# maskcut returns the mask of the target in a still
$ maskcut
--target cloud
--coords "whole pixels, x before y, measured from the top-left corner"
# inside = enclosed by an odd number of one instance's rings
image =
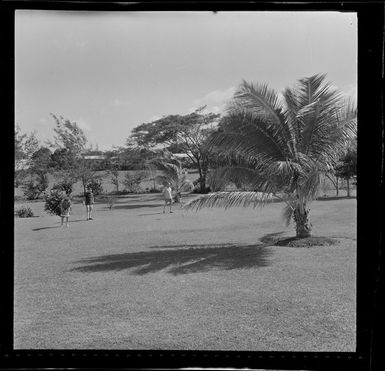
[[[203,106],[207,106],[205,110],[207,112],[220,113],[224,111],[226,104],[230,101],[234,94],[236,89],[235,87],[231,87],[223,90],[215,90],[210,92],[203,97],[193,101],[193,106],[189,109],[189,113],[193,112],[198,108]]]
[[[350,85],[344,92],[345,96],[349,97],[347,98],[351,98],[355,101],[357,101],[357,85]]]
[[[49,125],[47,124],[49,124],[47,119],[43,117],[44,118],[40,118],[39,121],[42,125],[47,126]]]
[[[86,46],[87,46],[88,43],[85,41],[78,41],[76,44],[78,47],[83,48]]]
[[[146,121],[144,122],[152,122],[160,119],[165,116],[153,115],[155,116],[153,116]]]
[[[85,119],[80,118],[76,120],[75,121],[80,128],[84,131],[88,131],[88,132],[92,130],[92,129],[91,125],[84,120]]]
[[[125,101],[118,98],[115,98],[112,103],[113,106],[119,106],[128,105],[129,103],[129,101]]]

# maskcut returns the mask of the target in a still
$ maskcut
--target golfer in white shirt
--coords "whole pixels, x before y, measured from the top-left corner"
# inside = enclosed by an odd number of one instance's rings
[[[163,210],[163,213],[165,213],[165,209],[168,204],[170,209],[169,212],[172,213],[172,209],[171,211],[172,205],[172,201],[173,203],[171,184],[169,183],[167,183],[163,190],[163,194],[165,202]]]

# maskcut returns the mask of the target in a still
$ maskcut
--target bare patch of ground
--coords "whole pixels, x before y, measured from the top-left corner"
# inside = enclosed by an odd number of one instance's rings
[[[341,243],[338,239],[334,238],[319,236],[313,236],[304,238],[292,237],[282,237],[282,232],[277,233],[268,234],[262,237],[260,241],[265,244],[277,246],[292,247],[303,248],[318,247],[327,246],[331,246]]]

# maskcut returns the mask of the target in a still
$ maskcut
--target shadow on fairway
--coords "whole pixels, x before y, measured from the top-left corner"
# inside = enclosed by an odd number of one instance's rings
[[[32,229],[32,231],[38,231],[47,229],[60,228],[60,225],[56,225],[58,226],[49,226],[45,227],[37,228]],[[86,221],[83,219],[79,219],[77,220],[70,220],[69,223],[73,223],[77,222]]]
[[[162,210],[161,212],[154,213],[138,214],[136,215],[139,216],[144,216],[157,215],[161,215],[163,214]],[[155,219],[158,220],[160,219]]]
[[[270,233],[265,235],[258,240],[261,242],[267,245],[274,245],[282,236],[283,233],[285,233],[281,231],[281,232]]]
[[[317,201],[330,201],[341,200],[352,199],[356,199],[356,197],[354,196],[333,196],[329,197],[321,197],[317,198]]]
[[[121,270],[132,269],[131,274],[142,275],[168,269],[167,272],[175,275],[191,273],[204,272],[214,269],[224,270],[241,269],[247,269],[259,267],[264,267],[269,265],[268,258],[271,252],[261,245],[210,244],[206,245],[200,245],[155,246],[150,248],[163,250],[107,255],[88,259],[84,259],[77,262],[84,265],[73,269],[70,271],[88,272],[121,271]]]
[[[60,228],[60,224],[59,226],[51,226],[47,227],[35,228],[31,230],[33,231],[38,231],[48,229]]]
[[[127,204],[125,205],[115,205],[114,204],[113,209],[125,209],[129,210],[131,209],[146,208],[150,208],[163,206],[163,204],[135,204],[131,205]]]

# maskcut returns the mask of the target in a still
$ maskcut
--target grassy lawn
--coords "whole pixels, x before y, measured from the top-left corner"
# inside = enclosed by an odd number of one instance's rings
[[[356,231],[356,199],[314,201],[310,215],[315,235],[338,238],[339,244],[326,247],[298,248],[271,246],[263,240],[271,234],[294,235],[293,227],[286,228],[280,218],[282,203],[274,203],[259,209],[208,209],[198,212],[184,212],[177,206],[172,214],[162,214],[162,202],[159,194],[122,196],[111,211],[104,203],[97,204],[93,221],[85,221],[85,211],[81,204],[74,204],[69,228],[60,228],[59,218],[45,214],[42,201],[29,204],[38,217],[15,220],[15,349],[156,349],[292,351],[355,351]]]

